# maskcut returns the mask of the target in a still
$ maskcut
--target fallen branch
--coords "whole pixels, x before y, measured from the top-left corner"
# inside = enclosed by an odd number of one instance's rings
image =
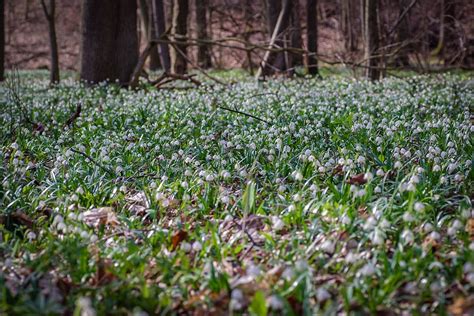
[[[263,122],[267,124],[271,124],[271,123],[265,120],[251,114],[247,113],[234,109],[228,108],[224,106],[218,105],[216,100],[215,98],[212,102],[215,107],[225,110],[235,113],[243,115],[257,120]]]

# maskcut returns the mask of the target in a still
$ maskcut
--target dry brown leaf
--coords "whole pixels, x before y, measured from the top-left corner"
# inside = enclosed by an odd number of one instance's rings
[[[448,307],[448,311],[451,315],[456,316],[465,316],[474,315],[474,295],[472,295],[468,297],[459,297],[454,300],[453,304]]]
[[[467,231],[469,235],[471,240],[474,240],[474,218],[470,218],[467,223],[466,226],[466,231]]]
[[[348,184],[355,185],[362,185],[368,182],[367,181],[365,178],[365,174],[364,173],[360,173],[360,174],[355,175],[350,178],[346,181]]]
[[[187,232],[183,230],[179,230],[173,234],[171,241],[172,241],[172,250],[175,250],[179,246],[181,242],[187,239],[188,235],[188,233]]]
[[[335,175],[343,175],[343,165],[337,165],[333,170],[332,174]]]
[[[101,208],[96,208],[88,210],[83,213],[84,221],[87,225],[97,227],[101,225],[106,225],[115,226],[119,224],[119,222],[114,211],[112,207],[99,207]]]
[[[116,276],[110,271],[112,266],[112,261],[109,259],[104,259],[100,258],[96,261],[97,267],[96,273],[92,281],[92,285],[97,286],[104,285],[109,283],[116,279]]]
[[[436,240],[429,236],[427,236],[424,240],[422,245],[425,250],[428,251],[432,250],[434,251],[438,250],[441,246],[441,244]]]

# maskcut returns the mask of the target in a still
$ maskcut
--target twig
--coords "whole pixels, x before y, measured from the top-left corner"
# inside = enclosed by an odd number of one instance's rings
[[[263,122],[267,124],[271,124],[271,123],[265,120],[251,114],[247,113],[237,110],[233,109],[218,105],[216,105],[216,107],[221,109],[236,113],[244,115],[255,119],[259,121]]]

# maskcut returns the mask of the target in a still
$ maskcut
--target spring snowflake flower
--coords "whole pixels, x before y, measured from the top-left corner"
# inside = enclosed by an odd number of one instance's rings
[[[420,212],[424,211],[425,207],[425,205],[423,203],[419,202],[415,202],[414,206],[414,210],[418,212]]]
[[[401,236],[401,240],[406,244],[410,244],[414,242],[414,235],[412,231],[408,229],[406,229],[402,232]]]
[[[375,264],[368,262],[370,263],[365,264],[359,271],[359,273],[361,276],[368,277],[373,275],[376,273],[376,269],[374,265]]]
[[[321,287],[316,290],[316,298],[318,302],[323,302],[331,298],[331,295],[325,288]]]

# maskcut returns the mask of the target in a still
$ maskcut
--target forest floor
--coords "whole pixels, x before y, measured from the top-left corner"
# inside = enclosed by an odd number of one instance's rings
[[[413,76],[402,79],[388,79],[375,84],[345,78],[277,80],[258,83],[248,78],[225,88],[205,83],[197,88],[182,90],[159,90],[145,86],[138,92],[111,86],[86,88],[69,78],[50,90],[46,79],[33,73],[21,73],[20,79],[0,87],[0,314],[72,314],[76,315],[129,314],[266,314],[379,313],[390,314],[473,313],[474,305],[473,119],[474,94],[462,75]]]

